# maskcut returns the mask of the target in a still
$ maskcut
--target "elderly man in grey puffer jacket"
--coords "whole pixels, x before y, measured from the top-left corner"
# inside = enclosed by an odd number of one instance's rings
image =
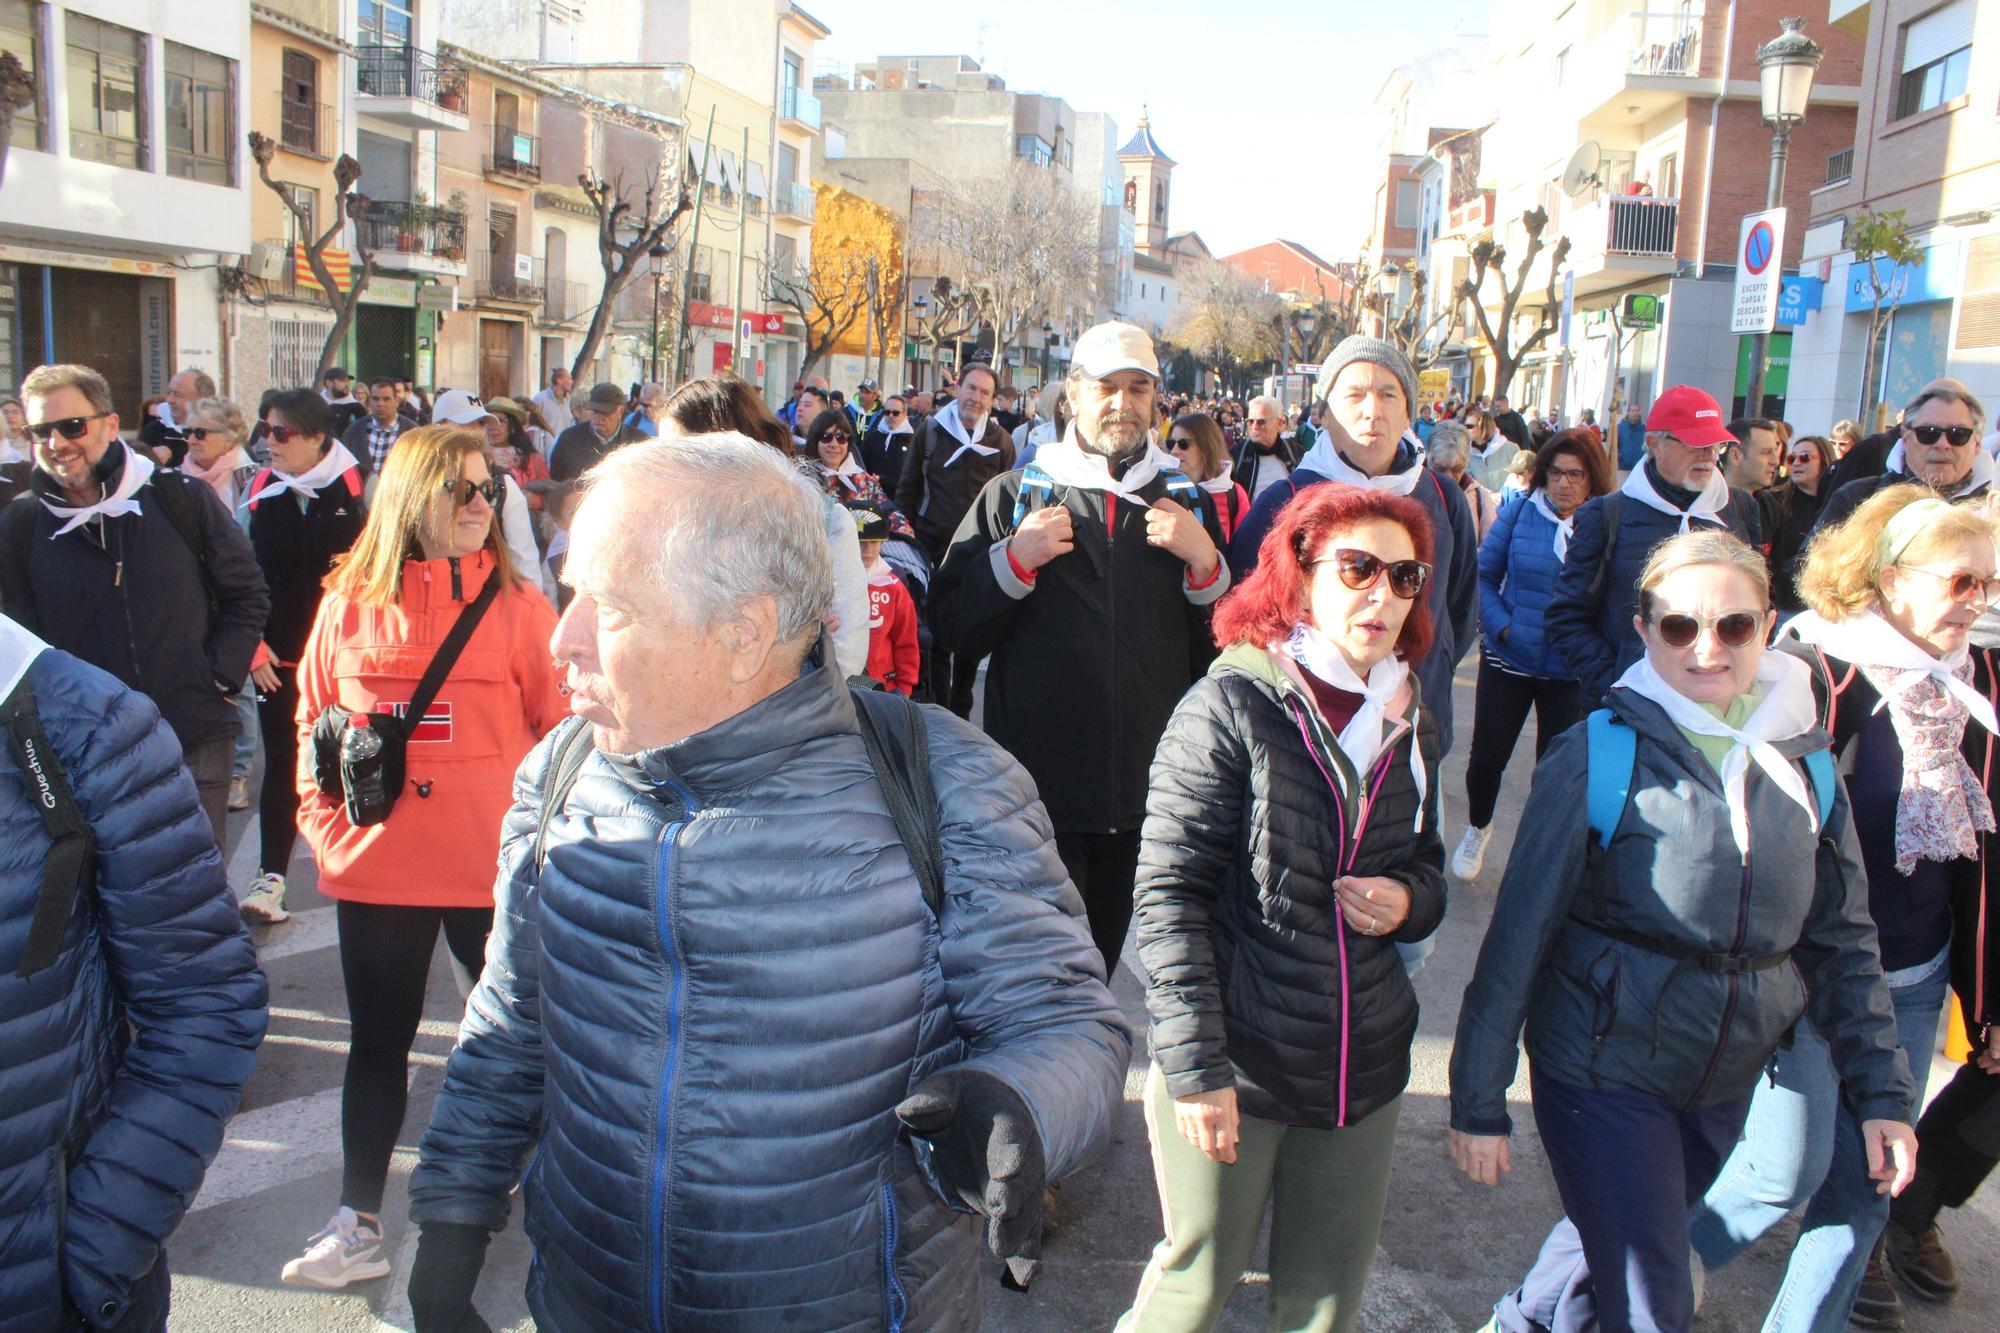
[[[480,1328],[470,1298],[489,1234],[504,1224],[517,1180],[536,1253],[527,1302],[543,1329],[977,1328],[979,1229],[1010,1262],[1038,1254],[1042,1186],[1080,1167],[1106,1144],[1130,1045],[1031,780],[1004,751],[948,712],[925,709],[944,880],[941,908],[928,906],[857,728],[857,705],[839,674],[813,661],[833,587],[814,494],[769,448],[731,434],[630,444],[597,466],[575,523],[564,578],[577,592],[552,640],[581,722],[562,725],[521,766],[503,839],[494,930],[412,1181],[413,1216],[424,1228],[409,1288],[419,1331]],[[566,797],[541,811],[554,761],[581,724],[595,742]]]

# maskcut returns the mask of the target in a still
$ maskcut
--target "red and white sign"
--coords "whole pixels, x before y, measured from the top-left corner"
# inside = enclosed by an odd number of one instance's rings
[[[453,704],[449,701],[438,700],[432,702],[423,720],[409,733],[408,740],[413,743],[422,742],[449,743],[453,738]],[[390,711],[400,719],[406,715],[409,705],[406,701],[390,705]]]
[[[783,314],[747,312],[743,317],[741,323],[743,337],[747,340],[760,335],[772,336],[783,334]]]
[[[1738,335],[1768,333],[1774,328],[1782,275],[1781,257],[1785,227],[1785,210],[1781,208],[1745,216],[1742,221],[1736,258],[1737,266],[1730,332]]]

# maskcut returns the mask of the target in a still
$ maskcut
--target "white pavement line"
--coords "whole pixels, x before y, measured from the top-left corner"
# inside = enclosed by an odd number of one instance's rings
[[[334,907],[325,907],[293,912],[288,921],[259,929],[264,933],[262,942],[258,947],[259,962],[265,964],[290,956],[331,947],[338,943]]]
[[[340,1039],[313,1038],[276,1033],[267,1033],[263,1043],[267,1046],[283,1046],[343,1055],[348,1052],[349,1044],[344,1038]],[[448,1056],[413,1050],[408,1058],[412,1066],[445,1067]]]
[[[414,1320],[408,1293],[409,1276],[421,1230],[415,1224],[406,1222],[402,1229],[404,1234],[397,1250],[391,1282],[390,1298],[375,1325],[375,1333],[406,1333],[413,1328]]]
[[[206,1173],[201,1190],[189,1210],[190,1214],[244,1199],[341,1164],[340,1108],[341,1088],[334,1087],[304,1096],[270,1104],[232,1118],[221,1151]]]

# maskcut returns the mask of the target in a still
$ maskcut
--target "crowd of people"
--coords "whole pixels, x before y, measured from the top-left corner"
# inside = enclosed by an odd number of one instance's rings
[[[931,394],[803,380],[777,410],[740,378],[583,387],[562,370],[524,401],[329,373],[244,409],[190,369],[128,429],[95,370],[40,366],[8,409],[0,478],[0,651],[10,758],[0,932],[20,953],[0,992],[11,1165],[0,1167],[0,1286],[30,1328],[163,1328],[170,1295],[164,1245],[219,1145],[264,1033],[266,987],[246,925],[281,933],[299,839],[332,901],[348,1020],[339,1187],[324,1225],[274,1276],[332,1290],[392,1273],[396,1224],[382,1209],[439,936],[465,1012],[412,1179],[410,1301],[420,1333],[474,1329],[483,1257],[518,1187],[536,1254],[526,1299],[541,1327],[977,1327],[989,1249],[1016,1286],[1035,1275],[1056,1185],[1105,1151],[1134,1037],[1107,986],[1122,960],[1144,983],[1150,1061],[1143,1102],[1164,1228],[1118,1328],[1213,1328],[1270,1212],[1271,1328],[1351,1330],[1378,1241],[1418,1017],[1414,981],[1458,883],[1482,877],[1508,764],[1534,715],[1536,766],[1452,1049],[1449,1157],[1490,1186],[1512,1169],[1506,1092],[1525,1046],[1538,1128],[1565,1213],[1490,1328],[1689,1329],[1701,1277],[1804,1208],[1769,1328],[1895,1327],[1904,1294],[1948,1301],[1959,1281],[1939,1224],[2000,1162],[1994,779],[2000,577],[1983,404],[1955,380],[1927,384],[1882,436],[1735,419],[1698,387],[1670,386],[1614,423],[1528,421],[1501,396],[1428,403],[1395,345],[1355,335],[1324,360],[1310,404],[1167,395],[1151,338],[1114,322],[1076,338],[1065,378],[1025,393],[976,360]],[[1477,649],[1463,829],[1449,853],[1442,808],[1457,666]],[[1955,994],[1973,1056],[1923,1112],[1932,1053]],[[258,876],[232,887],[222,868],[228,810],[256,808]]]

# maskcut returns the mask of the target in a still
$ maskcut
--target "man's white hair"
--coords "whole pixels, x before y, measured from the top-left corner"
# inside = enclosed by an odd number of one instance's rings
[[[1285,406],[1276,396],[1264,394],[1251,397],[1246,405],[1246,413],[1261,404],[1270,408],[1280,422],[1286,419],[1287,413]]]
[[[835,590],[824,520],[826,498],[772,447],[735,432],[683,437],[664,437],[631,443],[612,452],[585,476],[588,489],[640,500],[645,513],[643,540],[649,549],[643,565],[650,599],[665,603],[676,621],[699,628],[714,625],[760,597],[772,597],[777,609],[777,641],[782,645],[817,633],[831,606]]]

